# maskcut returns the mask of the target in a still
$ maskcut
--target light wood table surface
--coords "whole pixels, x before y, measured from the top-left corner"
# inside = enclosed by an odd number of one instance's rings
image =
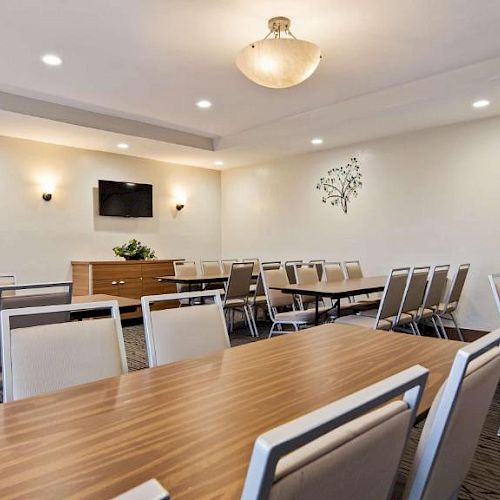
[[[133,311],[142,305],[139,299],[130,298],[104,294],[94,294],[92,295],[81,295],[72,297],[72,304],[90,303],[106,301],[115,300],[118,302],[118,305],[121,312]]]
[[[303,331],[229,349],[212,355],[145,370],[36,397],[0,405],[0,498],[109,498],[154,477],[169,491],[174,499],[239,498],[256,436],[268,430],[418,363],[430,369],[430,377],[419,408],[420,415],[427,411],[441,384],[446,378],[456,351],[465,344],[459,342],[369,330],[354,326],[328,324]]]
[[[316,298],[315,303],[315,324],[317,325],[319,321],[319,300],[323,297],[329,297],[336,300],[337,313],[337,317],[340,317],[340,299],[346,297],[360,295],[379,291],[383,291],[387,280],[387,276],[374,276],[372,277],[355,278],[333,282],[326,282],[322,281],[312,284],[305,284],[301,285],[297,284],[280,287],[270,287],[273,289],[288,293],[313,296]]]

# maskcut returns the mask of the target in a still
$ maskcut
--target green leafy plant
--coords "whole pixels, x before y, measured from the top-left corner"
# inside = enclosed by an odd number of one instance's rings
[[[151,250],[148,246],[142,245],[139,241],[135,239],[131,239],[128,243],[112,248],[116,256],[125,258],[127,260],[151,260],[156,258],[154,250]]]

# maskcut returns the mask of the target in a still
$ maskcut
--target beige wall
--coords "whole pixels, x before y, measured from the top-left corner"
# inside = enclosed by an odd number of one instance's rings
[[[489,329],[500,325],[489,288],[486,274],[500,270],[500,117],[461,125],[444,127],[296,157],[257,166],[224,171],[222,175],[222,256],[259,256],[266,259],[324,258],[334,260],[360,258],[366,274],[386,274],[391,267],[409,265],[471,262],[472,267],[459,313],[460,322],[464,327]],[[353,156],[359,157],[364,178],[364,186],[345,214],[337,207],[322,204],[321,195],[315,188],[317,181],[329,168],[343,163]]]
[[[123,243],[134,237],[155,249],[159,258],[218,258],[220,254],[220,175],[218,171],[174,165],[121,155],[90,151],[4,137],[0,137],[0,272],[16,272],[19,281],[55,280],[70,278],[70,261],[81,259],[114,259],[112,247]],[[97,187],[99,179],[153,183],[154,218],[140,219],[97,216]],[[49,203],[42,200],[43,184],[47,179],[55,183],[54,199]],[[182,212],[176,214],[174,197],[177,191],[187,196],[186,206]]]

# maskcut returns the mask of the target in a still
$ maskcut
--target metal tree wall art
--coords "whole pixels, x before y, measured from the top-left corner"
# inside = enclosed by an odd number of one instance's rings
[[[347,204],[351,201],[353,197],[357,197],[358,191],[363,185],[361,180],[362,176],[357,158],[351,158],[346,165],[332,168],[327,172],[328,176],[321,178],[317,185],[317,189],[323,192],[323,203],[330,202],[332,206],[336,206],[340,205],[345,214],[347,211]]]

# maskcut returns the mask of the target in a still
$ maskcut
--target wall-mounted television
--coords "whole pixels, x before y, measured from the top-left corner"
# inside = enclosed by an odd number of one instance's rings
[[[99,215],[104,216],[137,217],[152,217],[153,213],[152,196],[153,186],[149,184],[144,184],[129,182],[117,182],[113,181],[99,180],[98,186],[99,192]]]

